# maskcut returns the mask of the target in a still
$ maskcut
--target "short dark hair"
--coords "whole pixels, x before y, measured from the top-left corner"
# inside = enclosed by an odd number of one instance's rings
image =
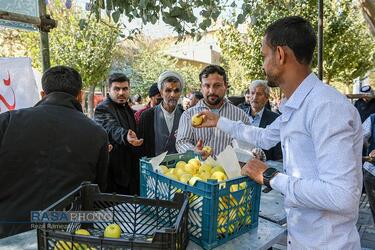
[[[109,76],[108,81],[108,85],[110,88],[113,82],[128,82],[130,85],[130,80],[125,74],[121,73],[113,73]]]
[[[222,76],[223,76],[224,82],[227,86],[227,76],[225,70],[221,66],[217,65],[208,65],[200,72],[199,77],[200,82],[202,83],[202,78],[206,78],[211,74],[217,73]]]
[[[199,91],[195,91],[191,93],[193,94],[192,95],[199,100],[203,99],[203,94]]]
[[[315,32],[313,28],[309,22],[303,18],[298,16],[290,16],[278,20],[273,23],[267,28],[265,34],[267,43],[274,51],[277,46],[287,46],[293,51],[295,56],[299,63],[307,65],[311,64],[313,56],[314,51],[316,46],[316,36]]]
[[[43,75],[41,80],[42,84],[42,89],[47,95],[53,92],[62,92],[70,94],[74,96],[78,96],[82,88],[82,79],[79,73],[74,69],[70,67],[64,66],[57,66],[49,68],[45,71]]]

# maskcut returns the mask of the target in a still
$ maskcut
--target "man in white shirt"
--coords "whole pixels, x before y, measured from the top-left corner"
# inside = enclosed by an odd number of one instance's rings
[[[203,127],[216,127],[237,139],[250,141],[261,148],[268,149],[280,141],[282,146],[284,174],[257,160],[249,161],[243,168],[243,173],[258,182],[274,189],[284,194],[288,226],[288,249],[360,249],[360,240],[356,227],[362,184],[361,157],[363,139],[360,117],[351,103],[337,91],[319,80],[310,68],[316,43],[316,36],[311,24],[301,17],[286,17],[275,22],[267,28],[262,46],[264,61],[263,66],[270,86],[280,86],[286,98],[281,105],[281,115],[265,129],[250,126],[221,117],[208,111],[200,112],[204,117]]]

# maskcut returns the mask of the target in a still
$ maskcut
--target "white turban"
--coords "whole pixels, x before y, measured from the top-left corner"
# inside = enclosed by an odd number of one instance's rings
[[[181,85],[181,91],[184,87],[184,83],[185,84],[183,79],[181,75],[176,72],[167,70],[160,74],[158,81],[158,88],[160,92],[163,81],[164,82],[166,78],[170,77],[174,77],[178,79]]]

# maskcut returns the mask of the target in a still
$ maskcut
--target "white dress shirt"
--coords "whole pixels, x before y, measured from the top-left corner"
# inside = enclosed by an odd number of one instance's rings
[[[250,124],[254,126],[259,127],[262,116],[264,111],[264,107],[257,113],[256,113],[254,117],[251,115],[250,115],[249,119],[250,117]],[[251,111],[249,112],[251,113]]]
[[[247,126],[240,122],[236,122],[220,117],[217,127],[235,138],[242,140],[247,140],[262,148],[269,149],[281,141],[283,156],[283,163],[284,173],[280,173],[271,180],[271,187],[285,195],[285,207],[287,212],[288,234],[288,249],[360,249],[360,239],[356,228],[362,185],[361,159],[363,140],[361,122],[358,112],[348,100],[336,90],[320,81],[312,72],[300,85],[288,100],[284,100],[281,107],[282,114],[271,124],[264,129],[251,126]]]
[[[173,126],[174,119],[175,113],[177,106],[176,106],[174,110],[170,113],[166,110],[164,108],[162,104],[160,104],[161,109],[164,115],[165,120],[169,133],[171,133]]]

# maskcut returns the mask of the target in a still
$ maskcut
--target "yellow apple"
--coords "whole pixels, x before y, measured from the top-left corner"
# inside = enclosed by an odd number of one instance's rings
[[[192,125],[195,126],[201,125],[203,122],[203,117],[198,115],[199,114],[196,114],[192,116]]]
[[[54,250],[66,250],[75,249],[73,248],[72,247],[72,242],[67,242],[62,240],[58,240],[60,241],[57,241],[54,247]]]
[[[216,166],[211,169],[211,174],[213,174],[213,173],[218,171],[224,173],[225,175],[225,169],[224,171],[223,167],[219,166]]]
[[[228,233],[230,234],[234,233],[235,229],[235,225],[234,224],[230,224],[228,229]]]
[[[176,169],[174,168],[170,168],[165,174],[165,175],[168,174],[173,174],[174,176]]]
[[[78,235],[90,236],[90,232],[89,232],[85,229],[80,229],[75,231],[75,234]],[[80,250],[81,249],[88,249],[88,248],[87,244],[78,243],[74,243],[74,249]]]
[[[158,170],[163,174],[164,174],[168,171],[169,171],[168,167],[167,167],[164,165],[159,165]]]
[[[196,172],[198,172],[199,169],[201,165],[201,163],[197,158],[192,158],[194,159],[190,159],[188,162],[188,164],[189,164],[193,166]]]
[[[207,172],[204,172],[204,171],[200,173],[199,176],[202,180],[207,181],[207,179],[209,179],[211,175]]]
[[[197,180],[202,180],[200,177],[194,176],[189,180],[189,185],[194,186]]]
[[[203,152],[204,150],[207,154],[211,155],[212,151],[212,148],[209,146],[204,146],[203,148]]]
[[[189,163],[185,165],[184,168],[185,172],[188,173],[189,173],[193,175],[196,173],[196,170],[194,166]]]
[[[188,173],[184,173],[186,174],[181,175],[179,180],[184,183],[188,183],[188,182],[192,177],[192,175]]]
[[[218,217],[217,232],[220,234],[225,234],[226,230],[226,223],[227,221],[226,216],[221,215],[221,216]]]
[[[182,168],[183,169],[186,164],[186,162],[184,161],[178,161],[175,166],[176,169],[178,169]]]
[[[239,203],[238,202],[231,194],[230,196],[230,206],[238,206]]]
[[[247,185],[247,183],[246,182],[242,182],[241,184],[240,182],[240,188],[241,190],[246,189]]]
[[[216,172],[213,172],[210,178],[213,179],[215,179],[219,181],[219,182],[222,181],[226,180],[227,179],[226,175],[222,172],[218,171],[214,171]]]
[[[77,235],[83,235],[90,236],[90,232],[89,232],[85,229],[78,229],[80,230],[76,230],[75,233]]]
[[[119,225],[114,223],[107,226],[104,231],[104,237],[109,238],[120,238],[121,234],[121,229]]]
[[[170,178],[173,179],[178,180],[178,176],[170,172],[167,172],[165,175],[165,176]]]
[[[182,175],[186,174],[185,170],[183,168],[179,168],[175,170],[175,174],[177,177],[181,177]]]
[[[201,165],[199,169],[199,172],[206,172],[211,173],[212,166],[206,163],[205,163]]]
[[[229,213],[229,220],[235,220],[237,216],[237,214],[236,209],[232,209]]]

